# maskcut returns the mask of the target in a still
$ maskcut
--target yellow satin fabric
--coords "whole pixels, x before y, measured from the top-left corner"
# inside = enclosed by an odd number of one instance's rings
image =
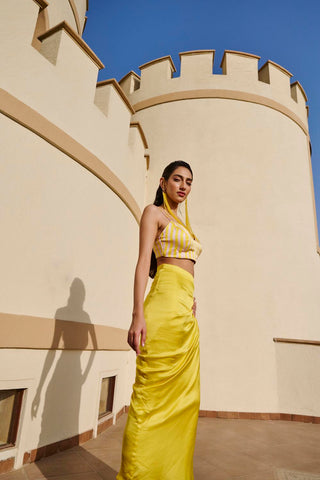
[[[193,480],[193,458],[200,400],[200,380],[199,329],[197,321],[192,312],[194,286],[193,277],[190,273],[178,266],[163,263],[158,268],[149,293],[144,301],[144,311],[147,328],[146,344],[136,358],[136,376],[123,438],[121,468],[115,480]]]

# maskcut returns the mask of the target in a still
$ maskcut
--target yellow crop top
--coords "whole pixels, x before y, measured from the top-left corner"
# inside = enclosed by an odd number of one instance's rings
[[[194,239],[186,227],[172,219],[171,219],[164,229],[156,239],[153,248],[156,258],[163,257],[184,258],[196,261],[202,251],[202,246],[198,241]],[[164,215],[169,218],[165,213]]]

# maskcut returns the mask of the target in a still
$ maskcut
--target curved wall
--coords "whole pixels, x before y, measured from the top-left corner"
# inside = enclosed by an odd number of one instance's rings
[[[214,51],[187,52],[181,55],[181,76],[172,78],[175,68],[169,56],[141,65],[141,78],[132,71],[119,84],[114,80],[97,83],[98,70],[104,66],[80,37],[87,5],[85,0],[4,0],[1,10],[1,129],[4,139],[1,152],[2,293],[0,317],[2,323],[0,389],[26,388],[16,447],[0,450],[0,461],[15,457],[15,467],[33,459],[38,448],[79,435],[87,439],[96,435],[100,427],[98,417],[101,378],[117,376],[112,422],[129,402],[135,371],[135,355],[125,342],[131,318],[133,273],[138,249],[138,224],[142,207],[152,201],[164,165],[179,157],[191,162],[196,175],[189,207],[193,225],[205,248],[196,268],[196,292],[201,338],[201,409],[234,412],[287,412],[291,414],[320,415],[318,398],[320,393],[311,369],[318,364],[317,346],[274,344],[273,337],[319,338],[319,274],[318,239],[315,221],[305,92],[298,81],[290,84],[291,73],[270,61],[258,70],[258,56],[226,50],[222,63],[223,75],[212,75]],[[151,166],[146,171],[146,155]]]
[[[92,325],[122,328],[125,337],[131,314],[132,294],[131,287],[137,251],[137,224],[132,214],[116,195],[91,173],[24,128],[3,117],[0,129],[6,133],[7,141],[2,153],[7,162],[2,165],[1,220],[3,227],[1,258],[4,273],[1,283],[3,294],[0,311],[23,316],[28,324],[28,315],[60,320],[86,323],[88,330],[78,341],[77,350],[73,351],[66,331],[60,329],[57,321],[51,341],[53,350],[2,350],[1,387],[10,386],[14,378],[18,387],[28,387],[20,441],[20,454],[97,428],[97,402],[100,392],[101,371],[118,377],[113,411],[118,412],[127,400],[128,368],[130,353],[123,351],[85,351],[92,336]],[[33,417],[33,403],[39,393],[39,411]],[[60,339],[62,351],[54,351]],[[39,340],[40,330],[34,343]],[[101,344],[98,336],[95,341]],[[76,330],[71,336],[78,335]]]
[[[133,275],[137,246],[137,223],[132,214],[120,199],[97,178],[81,166],[29,131],[4,117],[1,124],[1,130],[6,133],[7,141],[3,152],[4,158],[11,159],[2,166],[2,179],[3,185],[1,189],[2,223],[5,229],[1,261],[6,275],[2,277],[3,300],[1,308],[4,312],[48,317],[52,318],[57,308],[64,304],[74,277],[80,277],[85,285],[86,295],[85,305],[90,313],[92,323],[126,328],[130,314],[131,296],[130,281]],[[22,152],[29,152],[27,160]],[[122,283],[124,288],[114,288]]]
[[[142,125],[148,140],[150,159],[147,202],[152,202],[163,167],[172,160],[183,159],[193,166],[195,179],[189,204],[192,224],[204,247],[196,269],[196,292],[201,339],[201,409],[240,412],[281,412],[320,415],[315,400],[320,391],[306,402],[282,402],[283,386],[279,384],[278,373],[283,380],[283,362],[292,361],[277,354],[273,337],[318,339],[320,310],[318,287],[320,279],[318,244],[315,221],[305,99],[301,85],[290,86],[289,73],[270,62],[263,68],[268,68],[270,83],[259,80],[257,57],[227,51],[223,60],[229,67],[224,75],[212,75],[212,52],[195,53],[182,56],[181,77],[171,78],[173,67],[169,57],[141,66],[141,88],[127,93],[137,113],[133,116]],[[250,98],[249,92],[255,93],[260,98]],[[294,99],[293,91],[301,96]],[[306,352],[305,361],[310,361]]]
[[[106,423],[114,422],[130,399],[135,354],[127,344],[127,330],[131,322],[132,299],[132,283],[138,248],[138,224],[145,193],[145,140],[140,126],[130,125],[132,108],[116,81],[97,85],[97,75],[102,63],[76,33],[70,14],[70,2],[38,2],[31,0],[6,0],[3,6],[0,43],[2,75],[0,89],[1,130],[4,140],[1,151],[1,202],[2,248],[0,253],[2,268],[1,287],[3,291],[0,314],[3,335],[8,341],[1,344],[0,390],[25,388],[16,446],[0,450],[0,462],[14,458],[15,468],[44,454],[41,447],[58,448],[59,443],[71,438],[84,440],[96,436],[106,418],[98,419],[101,382],[103,377],[116,376],[113,409]],[[71,26],[64,23],[40,36],[35,49],[33,41],[40,8],[46,9],[50,28],[65,19]],[[84,8],[83,2],[77,1],[78,8]]]

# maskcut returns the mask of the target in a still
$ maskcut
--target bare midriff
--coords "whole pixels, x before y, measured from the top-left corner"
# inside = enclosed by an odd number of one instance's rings
[[[169,264],[178,266],[184,269],[189,272],[193,277],[194,275],[194,261],[190,259],[184,259],[169,257],[159,257],[157,260],[157,264],[158,266],[162,264]]]

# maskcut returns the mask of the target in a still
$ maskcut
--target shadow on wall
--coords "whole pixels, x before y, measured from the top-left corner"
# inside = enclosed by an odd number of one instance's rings
[[[38,415],[40,403],[43,404],[41,427],[38,448],[72,437],[79,434],[79,418],[81,402],[81,389],[87,378],[94,359],[97,342],[94,327],[87,312],[83,311],[83,306],[85,298],[85,286],[80,278],[75,278],[70,287],[70,294],[66,306],[57,309],[54,319],[80,322],[87,324],[87,328],[81,329],[81,332],[70,329],[64,329],[60,322],[56,322],[51,348],[47,353],[42,374],[32,406],[31,414],[33,419]],[[81,364],[81,355],[89,342],[89,335],[91,337],[93,348],[90,354],[89,359],[83,371]],[[60,355],[55,364],[54,370],[47,385],[45,385],[57,355]],[[43,403],[41,397],[43,389],[46,393]],[[77,340],[77,350],[73,350],[75,342],[75,336]],[[58,354],[56,350],[63,348]]]

